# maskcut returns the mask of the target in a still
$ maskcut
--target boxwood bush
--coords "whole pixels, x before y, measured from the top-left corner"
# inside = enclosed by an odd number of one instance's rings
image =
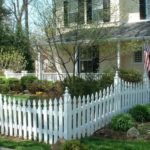
[[[110,127],[115,130],[120,131],[127,131],[127,130],[135,125],[134,120],[131,115],[127,113],[122,113],[124,114],[119,114],[113,117],[110,124]]]
[[[7,78],[7,83],[6,83],[9,89],[9,91],[14,91],[18,92],[22,90],[21,83],[20,85],[20,80],[19,80],[15,78],[9,78],[8,80]]]
[[[49,90],[53,85],[53,83],[49,81],[35,80],[37,81],[31,82],[33,83],[28,83],[27,88],[28,89],[30,93],[35,94],[37,92],[48,92]]]
[[[136,106],[130,109],[129,112],[134,119],[138,122],[142,122],[149,121],[150,119],[150,110],[147,105],[136,105]]]
[[[33,82],[38,80],[38,78],[34,76],[25,76],[21,78],[21,84],[24,90],[27,89],[28,85],[32,83],[33,83]]]
[[[128,82],[141,82],[142,80],[142,75],[139,71],[135,70],[131,69],[133,70],[129,70],[121,69],[119,71],[119,75],[121,79],[123,79]]]

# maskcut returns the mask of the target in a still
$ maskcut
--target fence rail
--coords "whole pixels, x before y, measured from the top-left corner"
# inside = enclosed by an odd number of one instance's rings
[[[37,101],[33,100],[23,101],[3,95],[0,95],[0,133],[11,136],[17,136],[26,139],[30,139],[52,144],[57,142],[57,140],[61,138],[70,139],[75,139],[83,137],[92,135],[95,131],[103,127],[110,122],[111,118],[116,114],[123,112],[125,112],[129,109],[138,104],[145,104],[150,103],[150,93],[149,82],[146,78],[143,83],[129,83],[120,80],[116,74],[113,85],[104,90],[94,94],[81,97],[76,97],[72,98],[66,88],[63,98],[46,101]]]

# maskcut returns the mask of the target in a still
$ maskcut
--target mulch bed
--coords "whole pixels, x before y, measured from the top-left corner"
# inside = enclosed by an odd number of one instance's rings
[[[93,135],[93,137],[106,138],[120,140],[131,140],[131,138],[127,137],[127,132],[125,132],[115,131],[111,129],[107,126],[103,128],[96,131]],[[146,123],[143,123],[138,125],[137,128],[139,130],[140,134],[140,139],[146,140],[150,140],[150,122]]]

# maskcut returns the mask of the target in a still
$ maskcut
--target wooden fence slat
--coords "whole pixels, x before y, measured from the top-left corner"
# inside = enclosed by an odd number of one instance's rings
[[[44,123],[44,142],[47,143],[48,143],[48,136],[47,131],[48,133],[47,120],[47,113],[48,115],[47,110],[47,103],[45,99],[44,102],[43,113],[44,121],[43,119]]]
[[[37,140],[37,114],[36,103],[34,99],[33,102],[33,139],[36,140]]]
[[[15,98],[13,98],[13,117],[14,125],[13,123],[14,133],[15,138],[17,135],[17,126],[18,128],[17,121],[17,104],[16,106],[17,100],[16,102]]]
[[[9,113],[8,111],[9,117],[9,128],[10,134],[9,132],[10,136],[13,136],[13,127],[12,116],[13,118],[12,113],[12,100],[10,96],[8,99],[8,109]],[[0,107],[1,107],[1,106],[0,105]]]

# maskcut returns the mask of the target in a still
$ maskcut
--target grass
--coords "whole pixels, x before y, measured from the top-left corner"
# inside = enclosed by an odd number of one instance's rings
[[[0,136],[0,147],[5,147],[18,150],[51,150],[50,145],[42,143],[30,141],[18,140],[13,138],[3,137],[5,136]]]
[[[86,139],[82,139],[81,142],[82,143],[88,146],[89,150],[149,150],[150,148],[150,142],[146,141],[139,141],[131,140],[133,141],[119,140],[104,139],[98,138],[84,138]]]

